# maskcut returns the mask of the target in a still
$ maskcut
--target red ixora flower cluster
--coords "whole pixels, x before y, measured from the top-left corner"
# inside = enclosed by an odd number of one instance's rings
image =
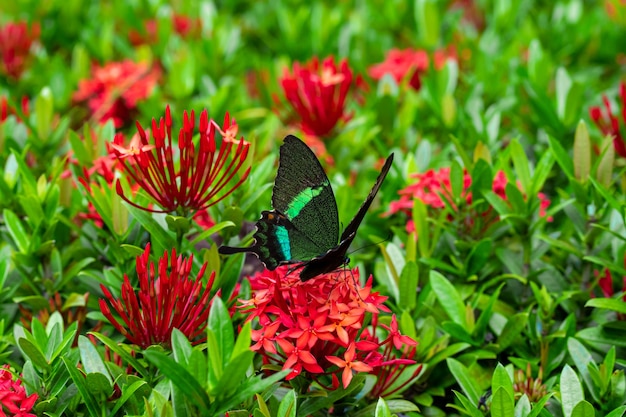
[[[611,135],[613,139],[614,148],[619,156],[626,158],[626,146],[624,129],[626,129],[626,84],[622,82],[619,88],[619,103],[620,111],[615,115],[607,97],[603,95],[603,103],[606,111],[604,115],[601,106],[595,106],[590,108],[590,117],[602,132],[605,135]]]
[[[0,417],[37,417],[31,411],[38,398],[36,392],[27,397],[25,389],[21,384],[23,382],[19,379],[14,380],[13,375],[9,370],[9,365],[4,365],[0,371]]]
[[[406,78],[409,78],[409,84],[413,89],[418,90],[421,88],[421,75],[428,70],[430,61],[429,54],[424,50],[418,50],[409,48],[403,50],[395,49],[391,49],[386,55],[384,62],[372,66],[368,69],[368,73],[374,80],[379,80],[386,74],[390,74],[398,84]],[[435,69],[442,69],[448,58],[455,58],[454,54],[439,49],[433,55],[434,65]]]
[[[102,67],[96,65],[92,69],[92,78],[88,80],[80,80],[79,89],[74,95],[73,100],[80,102],[86,101],[89,109],[92,113],[91,118],[105,124],[109,119],[113,120],[115,127],[119,128],[131,120],[138,102],[145,99],[149,96],[156,85],[160,76],[160,70],[144,62],[136,63],[129,60],[119,62],[111,62]]]
[[[282,365],[282,369],[293,369],[286,379],[293,379],[304,371],[324,386],[323,376],[331,375],[330,389],[340,386],[337,374],[341,373],[343,386],[348,387],[354,372],[367,372],[379,375],[380,393],[393,384],[407,365],[414,365],[416,361],[409,359],[416,354],[414,339],[399,334],[394,316],[391,327],[385,327],[389,336],[384,340],[379,340],[375,324],[372,329],[364,328],[367,313],[371,313],[373,324],[378,322],[379,311],[389,311],[382,303],[388,298],[372,291],[372,276],[364,287],[358,286],[358,270],[340,271],[322,275],[305,282],[301,282],[296,271],[289,272],[286,266],[273,271],[265,271],[250,279],[254,292],[253,298],[242,302],[241,308],[248,314],[248,320],[259,319],[260,328],[253,331],[252,338],[256,342],[251,348],[262,355],[265,363]],[[398,359],[394,348],[402,354]],[[414,377],[420,372],[416,369]]]
[[[115,328],[131,342],[144,349],[156,344],[169,348],[172,330],[177,327],[192,343],[199,343],[205,340],[204,334],[211,303],[210,292],[215,280],[215,272],[212,272],[203,290],[202,280],[207,264],[203,264],[195,279],[190,278],[194,258],[176,257],[176,253],[173,249],[169,258],[167,250],[159,260],[157,267],[149,261],[150,245],[148,243],[143,254],[136,259],[136,268],[140,287],[136,294],[126,274],[121,289],[121,299],[116,299],[102,283],[101,288],[106,298],[99,301],[101,312]],[[118,314],[124,325],[112,316],[111,308]]]
[[[234,191],[247,177],[250,171],[250,167],[236,180],[235,176],[243,166],[248,155],[249,145],[242,137],[237,141],[238,125],[226,114],[223,128],[209,118],[206,109],[201,113],[199,125],[199,141],[194,144],[195,124],[195,113],[184,112],[183,125],[178,134],[178,155],[174,151],[171,115],[169,105],[165,112],[165,118],[160,118],[158,124],[153,118],[151,131],[152,143],[148,140],[148,133],[137,123],[140,141],[138,146],[126,149],[116,143],[110,144],[114,154],[132,181],[140,186],[160,206],[160,210],[150,209],[136,205],[126,196],[119,179],[116,184],[118,194],[125,200],[136,207],[153,212],[172,212],[186,216],[191,211],[197,212],[217,203]],[[217,131],[222,137],[219,147],[215,137]]]
[[[26,65],[32,44],[39,38],[40,32],[40,28],[38,24],[33,24],[29,30],[27,22],[20,22],[18,23],[8,23],[0,28],[0,55],[2,59],[0,62],[0,72],[8,76],[16,79],[20,77]]]
[[[424,173],[413,174],[412,176],[416,181],[412,184],[399,191],[400,199],[391,203],[390,208],[387,214],[392,214],[401,211],[411,214],[414,199],[418,199],[428,206],[437,209],[443,209],[447,203],[454,206],[450,177],[450,168],[446,167],[437,170],[429,170]],[[501,198],[506,200],[506,195],[505,191],[508,180],[503,171],[498,171],[493,179],[492,188],[493,192]],[[469,190],[472,183],[471,176],[465,171],[463,179],[463,189],[462,196],[467,204],[471,206],[472,200],[472,196]],[[550,200],[542,193],[538,193],[538,197],[540,202],[539,215],[543,217],[546,216],[546,211],[550,204]],[[411,219],[407,225],[407,232],[414,232],[414,224]],[[486,216],[493,215],[492,221],[497,220],[497,216],[490,211],[479,215]],[[477,219],[472,215],[469,219],[470,223]],[[547,221],[552,221],[549,217]]]
[[[317,57],[304,64],[295,63],[291,72],[286,68],[280,82],[285,96],[299,117],[302,130],[308,135],[321,136],[328,135],[334,128],[340,120],[346,121],[351,117],[346,112],[346,99],[355,79],[353,73],[345,59],[337,64],[332,56],[320,63]],[[356,77],[356,85],[360,84],[360,77]]]

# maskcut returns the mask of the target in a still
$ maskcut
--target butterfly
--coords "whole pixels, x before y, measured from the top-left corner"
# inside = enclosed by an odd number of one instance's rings
[[[296,268],[301,270],[299,276],[302,281],[306,281],[319,275],[333,271],[348,262],[346,254],[366,213],[383,182],[391,166],[393,159],[393,152],[387,159],[373,187],[357,213],[340,236],[337,203],[330,183],[319,161],[311,149],[297,137],[288,134],[280,148],[279,166],[273,190],[272,202],[273,210],[261,212],[261,218],[257,221],[253,245],[246,247],[220,246],[219,253],[227,255],[244,252],[254,253],[265,265],[267,269],[273,270],[282,265],[297,264]]]

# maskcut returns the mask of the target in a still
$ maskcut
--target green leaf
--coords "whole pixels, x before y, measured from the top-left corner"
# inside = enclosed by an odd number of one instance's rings
[[[466,327],[454,322],[446,321],[441,324],[443,330],[453,338],[463,342],[469,343],[469,344],[474,346],[478,346],[477,342],[474,340]]]
[[[144,357],[159,369],[160,372],[168,378],[176,386],[197,406],[201,409],[208,410],[212,405],[211,400],[198,381],[182,366],[166,355],[153,349],[149,349],[144,352]]]
[[[291,371],[287,370],[283,370],[266,378],[256,377],[245,380],[235,392],[232,396],[218,404],[216,403],[211,411],[214,413],[213,415],[226,411],[251,398],[257,393],[262,392],[271,387],[286,376]],[[300,415],[308,415],[311,413],[307,413],[300,408]]]
[[[623,417],[623,416],[626,411],[626,405],[623,405],[612,411],[604,417]]]
[[[517,401],[514,412],[514,416],[517,417],[528,416],[531,411],[531,405],[529,400],[526,394],[523,394],[521,398]]]
[[[493,242],[491,238],[481,239],[476,245],[474,245],[466,261],[466,272],[468,276],[476,274],[485,266],[487,262],[493,255],[492,251],[493,247]]]
[[[582,119],[578,124],[576,130],[574,142],[573,155],[574,170],[575,176],[579,181],[586,182],[589,176],[591,168],[591,156],[592,154],[591,143],[588,130],[584,121]]]
[[[33,229],[39,226],[45,219],[45,215],[39,200],[36,195],[32,195],[18,196],[18,200],[25,214],[26,214],[26,218],[33,228]]]
[[[31,360],[33,364],[43,370],[50,371],[50,366],[43,353],[38,346],[33,343],[29,340],[25,338],[18,339],[18,344],[26,356]]]
[[[44,87],[38,95],[35,101],[36,130],[39,137],[44,143],[48,141],[51,130],[53,125],[52,121],[54,106],[52,91],[49,87]]]
[[[233,227],[236,225],[231,221],[223,221],[205,230],[199,234],[190,242],[190,246],[194,247],[201,242],[207,241],[213,235],[228,227]]]
[[[474,402],[470,399],[453,389],[453,392],[463,407],[462,409],[464,412],[472,417],[484,417],[484,414],[476,407],[477,402]]]
[[[505,391],[506,395],[501,398],[501,400],[506,401],[509,397],[512,402],[514,397],[513,384],[511,378],[504,366],[503,367],[499,362],[492,377],[492,392],[497,392],[497,390],[502,389]],[[513,404],[510,405],[513,407]]]
[[[124,201],[124,205],[135,219],[143,226],[150,235],[151,239],[156,242],[158,242],[158,245],[163,248],[169,248],[176,247],[176,245],[172,234],[165,229],[152,217],[152,213],[142,210],[131,205]]]
[[[560,385],[561,401],[564,417],[571,417],[574,408],[578,403],[584,399],[584,393],[577,375],[569,365],[565,365],[562,370],[560,377]]]
[[[417,241],[420,257],[429,258],[431,253],[430,242],[430,227],[428,221],[428,215],[426,206],[422,200],[418,199],[413,200],[412,216],[417,236],[420,236]]]
[[[597,166],[596,176],[597,182],[605,187],[609,187],[612,181],[612,177],[615,155],[613,140],[611,136],[607,136],[604,140],[602,144],[602,150],[600,159]]]
[[[596,413],[593,406],[589,402],[585,401],[581,401],[577,403],[573,410],[572,409],[571,417],[595,417]]]
[[[509,417],[514,415],[514,402],[513,398],[509,392],[504,388],[500,387],[493,393],[490,408],[492,417]]]
[[[121,357],[123,361],[129,364],[144,378],[148,378],[151,374],[141,362],[133,356],[125,349],[116,342],[109,338],[97,332],[89,332],[88,334],[92,335],[98,339],[108,347],[112,351],[117,354]]]
[[[511,213],[511,209],[505,201],[492,191],[488,190],[484,190],[483,195],[488,202],[496,211],[500,216],[504,216]]]
[[[278,410],[277,417],[296,417],[297,403],[297,398],[296,394],[294,390],[289,390],[280,403]]]
[[[588,389],[596,401],[601,401],[589,371],[590,366],[596,366],[590,353],[580,341],[573,337],[569,337],[567,340],[568,353],[574,362],[578,371],[581,375]]]
[[[96,400],[88,389],[85,378],[76,366],[76,364],[71,362],[62,356],[62,361],[67,369],[72,380],[80,393],[89,413],[90,416],[95,417],[101,416],[98,404]]]
[[[455,287],[441,274],[435,271],[430,271],[430,284],[442,307],[446,312],[452,321],[467,328],[467,324],[465,314],[465,305],[462,300]]]
[[[559,141],[552,136],[547,136],[550,144],[550,148],[557,162],[565,174],[569,179],[574,178],[574,171],[572,159],[568,154]]]
[[[192,348],[191,344],[183,333],[177,329],[173,329],[171,337],[172,354],[177,363],[187,366],[189,357],[191,356]]]
[[[26,232],[24,226],[15,213],[8,209],[4,209],[3,212],[4,221],[9,233],[16,245],[19,252],[25,254],[29,253],[30,240],[30,236]]]
[[[625,314],[626,312],[626,302],[621,299],[605,298],[594,298],[586,301],[585,307],[593,307],[610,310],[614,311],[618,313]]]
[[[430,47],[434,48],[437,44],[440,36],[440,19],[439,12],[437,8],[437,2],[434,0],[415,0],[414,6],[415,16],[417,27],[418,35],[422,45],[426,47]]]
[[[480,397],[480,389],[477,385],[476,379],[471,375],[469,373],[466,367],[460,362],[452,358],[448,358],[446,361],[450,371],[461,388],[472,404],[478,404]]]
[[[80,352],[81,362],[83,365],[84,372],[88,375],[91,373],[98,373],[104,375],[108,383],[112,388],[113,382],[105,365],[94,345],[87,337],[80,335],[78,339],[78,347]]]
[[[250,350],[246,352],[241,352],[238,356],[229,358],[231,359],[226,365],[221,379],[216,394],[219,395],[229,394],[237,390],[242,380],[245,380],[247,371],[252,368],[253,364],[254,352]]]
[[[500,335],[499,335],[497,343],[499,347],[500,351],[504,351],[518,338],[521,333],[526,327],[528,320],[528,313],[518,313],[508,319]]]
[[[384,399],[383,398],[379,398],[377,403],[376,406],[375,417],[391,417],[391,413]]]
[[[234,358],[238,357],[242,353],[250,351],[251,341],[251,322],[247,321],[240,330],[237,337],[232,353],[232,357]]]
[[[342,399],[357,394],[362,389],[364,377],[362,374],[356,374],[351,383],[345,390],[341,384],[338,389],[328,392],[326,396],[322,397],[315,397],[317,398],[310,397],[303,400],[298,410],[298,415],[303,416],[307,416],[315,414],[317,411],[331,407]],[[371,416],[371,412],[366,415]]]
[[[526,157],[526,153],[522,146],[516,138],[509,145],[510,154],[514,165],[516,174],[521,186],[521,190],[523,194],[528,194],[530,190],[531,181],[528,158]]]
[[[87,373],[86,375],[85,384],[90,393],[94,395],[97,399],[102,397],[107,398],[113,393],[113,386],[109,382],[110,378],[108,374],[104,374],[96,372],[92,373]]]
[[[128,386],[126,386],[122,389],[122,393],[121,397],[115,400],[115,405],[111,410],[109,415],[114,415],[130,400],[134,397],[135,393],[139,391],[142,387],[147,386],[146,382],[142,380],[138,380]]]
[[[407,262],[401,272],[399,284],[399,304],[403,309],[412,310],[416,305],[418,278],[419,273],[418,266],[414,261],[407,261]]]
[[[233,351],[234,341],[234,332],[230,316],[221,298],[215,297],[212,302],[211,309],[209,314],[208,327],[214,334],[216,338],[219,355],[222,359],[222,365],[226,365],[230,359]]]

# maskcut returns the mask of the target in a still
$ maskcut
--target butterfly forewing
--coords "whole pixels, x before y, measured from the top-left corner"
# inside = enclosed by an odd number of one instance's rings
[[[272,197],[273,208],[284,215],[291,222],[292,228],[287,230],[293,246],[298,249],[303,258],[298,259],[309,259],[320,254],[337,245],[339,238],[339,225],[337,204],[329,181],[320,163],[315,155],[306,144],[296,137],[288,135],[280,149],[280,162]]]
[[[386,160],[384,165],[379,175],[375,184],[372,188],[359,210],[343,232],[340,241],[342,242],[350,237],[354,238],[354,236],[370,206],[373,200],[381,186],[390,168],[393,161],[393,153]]]

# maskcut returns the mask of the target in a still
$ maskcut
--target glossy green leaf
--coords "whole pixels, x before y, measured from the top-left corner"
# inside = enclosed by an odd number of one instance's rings
[[[84,372],[88,374],[93,373],[98,373],[103,375],[106,379],[110,386],[112,386],[113,382],[103,361],[94,344],[89,339],[84,336],[80,335],[78,339],[78,347],[80,352],[81,362],[84,368]]]
[[[519,313],[509,318],[506,323],[502,331],[497,340],[498,345],[501,350],[505,350],[514,343],[521,333],[526,327],[528,320],[528,313]]]
[[[454,390],[453,391],[456,397],[463,406],[463,411],[467,414],[472,417],[484,417],[484,414],[479,410],[475,404],[477,404],[470,399],[458,392]]]
[[[36,345],[29,340],[24,338],[18,339],[18,343],[21,349],[25,354],[32,362],[36,366],[44,370],[49,370],[50,366],[43,353]]]
[[[142,362],[130,354],[128,350],[123,346],[109,338],[97,332],[89,332],[90,335],[92,335],[98,339],[104,344],[113,352],[118,354],[122,358],[124,362],[129,363],[138,373],[144,377],[148,377],[150,373],[142,363]]]
[[[460,362],[452,358],[448,358],[446,361],[450,371],[461,388],[469,400],[473,404],[478,404],[480,396],[480,388],[476,385],[477,381],[469,373],[466,367]]]
[[[174,385],[178,387],[184,394],[190,400],[198,407],[205,410],[210,409],[212,403],[209,397],[198,381],[194,379],[192,375],[174,360],[163,353],[155,350],[146,350],[144,353],[145,358],[158,368],[162,374],[169,378]]]
[[[96,400],[89,390],[87,386],[86,380],[81,371],[77,368],[75,363],[72,363],[65,358],[61,358],[71,378],[79,392],[90,416],[97,417],[101,415],[98,404]]]
[[[461,326],[467,327],[465,312],[465,305],[462,300],[455,287],[442,275],[435,271],[431,271],[430,276],[430,284],[438,299],[441,305],[452,321]]]
[[[419,275],[418,265],[412,261],[408,261],[405,265],[400,275],[399,288],[399,304],[403,309],[412,310],[416,304],[418,280],[418,273]]]
[[[571,417],[595,417],[596,413],[593,406],[589,402],[585,401],[581,401],[572,409]]]
[[[514,402],[513,398],[510,394],[504,387],[500,387],[493,393],[491,401],[491,416],[496,417],[508,417],[514,415]]]
[[[24,227],[22,223],[15,213],[8,209],[3,209],[3,218],[9,233],[17,247],[20,252],[25,254],[28,253],[30,244],[30,236],[28,236]]]
[[[610,310],[623,314],[626,314],[626,302],[620,299],[608,298],[592,298],[585,303],[585,307],[592,307]]]
[[[294,390],[289,390],[280,403],[278,410],[277,417],[296,417],[297,403],[297,398],[296,394]]]
[[[579,180],[585,182],[589,176],[591,169],[591,158],[592,152],[588,129],[585,123],[582,119],[577,126],[574,141],[573,155],[574,171],[575,177]]]
[[[584,400],[584,393],[578,377],[574,371],[569,365],[565,365],[560,376],[560,383],[561,403],[564,416],[571,417],[575,406],[580,402]]]

